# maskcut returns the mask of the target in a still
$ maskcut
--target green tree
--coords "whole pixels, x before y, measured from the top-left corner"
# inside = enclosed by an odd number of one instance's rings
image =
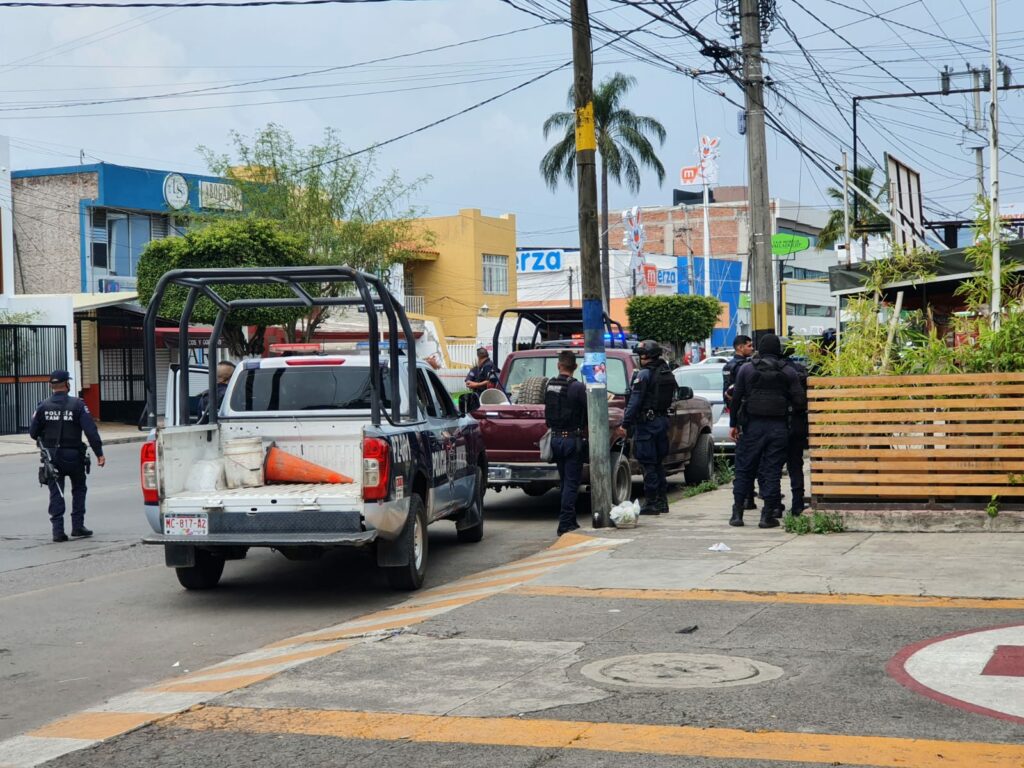
[[[412,253],[430,245],[430,234],[415,226],[414,217],[418,214],[407,199],[427,181],[423,178],[407,184],[394,171],[379,180],[373,152],[351,156],[335,131],[327,128],[320,143],[301,148],[286,129],[271,123],[250,138],[234,131],[231,135],[232,153],[221,155],[205,147],[199,148],[212,172],[230,180],[240,191],[244,205],[244,217],[277,221],[282,231],[304,240],[311,263],[344,265],[379,274],[397,262],[404,262]],[[290,338],[309,340],[328,314],[325,308],[314,308],[306,317],[301,335],[293,321],[286,330]]]
[[[845,238],[845,210],[849,210],[851,239],[861,238],[862,248],[866,252],[869,233],[878,232],[880,227],[888,230],[890,222],[885,216],[868,204],[861,198],[857,205],[857,215],[854,217],[854,197],[859,197],[851,188],[848,199],[844,201],[843,189],[829,187],[825,193],[840,207],[832,209],[826,224],[819,234],[817,246],[821,250],[830,249]],[[861,190],[883,209],[887,207],[888,194],[883,184],[877,191],[873,191],[873,183],[874,167],[861,166],[854,169],[850,182],[851,186]]]
[[[164,273],[172,269],[289,266],[313,265],[307,241],[283,231],[278,223],[262,219],[242,218],[216,221],[189,231],[183,236],[151,241],[141,254],[138,267],[138,290],[140,303],[148,306],[157,282]],[[234,355],[238,357],[261,352],[265,327],[293,323],[306,312],[304,308],[255,308],[231,312],[224,328],[223,338]],[[223,286],[216,289],[225,299],[294,297],[293,293],[285,287]],[[160,313],[165,318],[177,320],[183,312],[188,290],[174,285],[165,293]],[[193,309],[192,322],[212,324],[217,316],[217,307],[206,298],[200,298]],[[256,326],[256,332],[248,342],[243,333],[243,326]]]
[[[687,342],[707,340],[718,321],[721,310],[721,303],[714,297],[674,294],[676,295],[637,296],[630,299],[626,308],[630,330],[640,338],[672,343],[679,350]]]
[[[660,185],[665,179],[665,170],[649,137],[656,137],[660,146],[664,144],[667,132],[660,122],[651,117],[638,115],[621,105],[625,96],[637,83],[636,78],[615,72],[599,84],[593,94],[594,118],[598,154],[600,159],[600,208],[604,224],[601,242],[602,279],[606,298],[610,296],[609,229],[610,225],[608,194],[609,178],[625,186],[634,194],[640,191],[642,166],[655,170]],[[549,149],[540,162],[540,173],[550,189],[555,190],[560,179],[573,184],[576,163],[574,93],[571,87],[568,94],[569,111],[552,113],[543,123],[543,134],[546,139],[552,131],[561,136],[555,145]]]

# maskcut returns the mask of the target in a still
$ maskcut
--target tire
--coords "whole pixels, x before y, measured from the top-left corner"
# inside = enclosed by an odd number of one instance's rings
[[[424,502],[419,495],[413,494],[410,498],[410,515],[407,525],[407,529],[402,533],[408,561],[405,565],[384,568],[390,586],[394,589],[411,591],[421,588],[425,576],[428,551],[427,520]]]
[[[542,496],[556,486],[545,483],[530,483],[522,487],[522,490],[527,496],[536,497]]]
[[[544,404],[545,392],[549,378],[542,376],[534,376],[523,379],[516,402],[518,404]]]
[[[218,584],[223,572],[225,560],[206,550],[197,549],[195,553],[195,565],[190,567],[179,567],[175,569],[178,580],[182,587],[188,590],[207,590],[215,588]]]
[[[484,471],[479,465],[476,472],[476,486],[474,494],[474,504],[464,513],[468,516],[475,512],[478,519],[477,523],[469,527],[457,528],[457,540],[461,543],[476,543],[482,541],[484,530],[484,506],[483,502],[486,489]]]
[[[692,485],[712,480],[714,475],[714,442],[710,433],[701,433],[691,453],[690,461],[686,466],[684,471],[686,483]]]
[[[611,476],[612,506],[631,499],[633,485],[629,459],[620,454],[612,454],[613,466]]]

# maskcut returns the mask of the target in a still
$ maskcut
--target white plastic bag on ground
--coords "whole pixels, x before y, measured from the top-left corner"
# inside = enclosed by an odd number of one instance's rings
[[[639,519],[640,511],[640,505],[638,501],[630,501],[626,500],[613,507],[610,513],[610,517],[616,528],[625,528],[636,527]]]

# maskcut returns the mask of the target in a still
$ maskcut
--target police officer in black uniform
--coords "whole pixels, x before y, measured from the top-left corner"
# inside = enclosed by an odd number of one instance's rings
[[[767,334],[759,340],[756,355],[751,363],[740,367],[734,387],[733,406],[730,410],[731,434],[737,444],[733,493],[734,501],[730,525],[743,526],[744,501],[751,495],[756,475],[764,501],[759,528],[778,527],[781,510],[781,473],[788,454],[789,424],[792,413],[806,408],[806,397],[796,371],[783,361],[781,341],[776,334]]]
[[[726,362],[723,368],[723,400],[726,406],[732,408],[733,389],[735,384],[736,376],[741,366],[751,361],[754,351],[754,347],[751,337],[740,333],[733,340],[734,354],[732,358]],[[756,510],[756,504],[753,494],[745,500],[744,506],[746,510]]]
[[[808,370],[804,365],[792,358],[793,348],[787,348],[784,360],[786,366],[796,372],[805,396],[803,409],[794,406],[790,419],[790,429],[787,450],[786,466],[789,477],[792,496],[791,514],[798,517],[806,507],[803,465],[803,457],[809,441],[809,422],[806,401]]]
[[[499,373],[496,366],[490,359],[488,350],[484,347],[480,347],[476,350],[477,354],[478,364],[470,370],[465,379],[465,383],[471,391],[478,392],[498,386],[499,378]]]
[[[735,337],[733,342],[734,354],[732,358],[726,362],[723,368],[723,401],[728,405],[732,397],[732,390],[739,367],[751,360],[754,350],[752,340],[749,336],[741,334]]]
[[[662,349],[654,340],[644,340],[636,348],[642,367],[634,374],[622,423],[617,432],[619,436],[632,432],[635,456],[643,469],[645,502],[641,510],[641,514],[660,514],[668,512],[667,483],[664,461],[668,453],[668,411],[675,395],[676,383],[670,368],[661,357]]]
[[[575,353],[563,350],[558,357],[558,375],[547,382],[545,393],[545,421],[551,432],[551,444],[552,454],[557,466],[561,485],[561,499],[560,516],[557,531],[559,535],[578,529],[576,506],[583,465],[587,452],[585,440],[587,434],[586,423],[587,404],[585,386],[573,376],[577,366]]]
[[[71,479],[72,505],[71,520],[73,537],[89,537],[93,532],[84,526],[88,457],[82,439],[83,431],[96,456],[99,466],[105,466],[102,442],[96,426],[84,402],[70,395],[69,374],[64,370],[55,370],[50,377],[52,396],[38,405],[32,420],[29,434],[34,439],[40,439],[50,455],[58,476],[48,481],[50,497],[49,512],[54,542],[68,542],[64,526],[65,502],[63,495],[65,476]]]

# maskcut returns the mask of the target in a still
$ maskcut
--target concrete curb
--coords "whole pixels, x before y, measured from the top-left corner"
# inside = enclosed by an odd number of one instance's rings
[[[845,531],[853,532],[992,533],[1024,533],[1024,511],[1000,511],[996,517],[991,517],[983,510],[837,510],[819,509],[810,511],[837,514],[843,519]]]
[[[0,460],[7,457],[34,454],[38,452],[37,446],[31,444],[27,445],[16,443],[6,444],[0,440]],[[103,440],[104,446],[132,443],[143,443],[147,438],[147,433],[141,431],[138,436],[121,436]]]

